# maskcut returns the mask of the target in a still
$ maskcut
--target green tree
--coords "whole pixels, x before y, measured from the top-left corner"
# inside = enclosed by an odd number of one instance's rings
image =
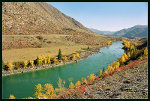
[[[62,59],[62,55],[61,50],[60,48],[58,54],[58,59],[61,60]]]

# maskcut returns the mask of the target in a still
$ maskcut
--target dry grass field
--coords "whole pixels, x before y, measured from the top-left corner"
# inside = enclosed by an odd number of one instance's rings
[[[12,41],[17,39],[24,40],[24,45],[26,42],[30,42],[30,46],[32,43],[34,47],[35,44],[33,43],[40,43],[40,47],[35,47],[37,48],[32,47],[17,49],[7,49],[2,51],[2,58],[4,62],[13,61],[11,62],[21,61],[37,59],[35,58],[40,55],[44,56],[51,55],[51,57],[52,57],[58,54],[58,50],[61,49],[63,55],[68,55],[72,53],[74,53],[81,50],[81,48],[86,48],[89,46],[85,45],[79,44],[69,41],[65,40],[64,37],[69,35],[20,35],[12,35],[6,36],[8,35],[3,35],[3,41],[12,42],[15,48],[18,44]],[[40,38],[42,39],[35,38],[38,36],[42,37]]]

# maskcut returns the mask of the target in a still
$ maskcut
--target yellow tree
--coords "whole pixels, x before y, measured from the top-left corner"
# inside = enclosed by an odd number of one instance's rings
[[[78,80],[75,85],[77,87],[81,85],[81,82]]]
[[[98,76],[101,77],[103,73],[103,71],[101,69]]]
[[[84,78],[82,77],[81,82],[83,85],[84,81]]]
[[[124,63],[126,61],[124,55],[122,55],[120,59],[120,63]]]
[[[15,96],[11,94],[10,93],[9,99],[15,99]]]
[[[73,89],[75,87],[73,83],[71,82],[69,86],[70,89]]]
[[[107,45],[110,45],[112,43],[111,40],[108,40],[107,43]]]
[[[130,58],[131,57],[130,52],[127,52],[127,56]]]
[[[79,58],[80,58],[80,57],[79,53],[76,53],[76,57]]]
[[[66,56],[64,56],[63,60],[66,61],[68,60]]]
[[[108,65],[108,72],[111,72],[112,70],[112,66]]]
[[[91,80],[95,80],[96,77],[95,74],[90,74],[89,78],[87,79]]]
[[[72,56],[72,60],[75,60],[76,57],[74,53]]]
[[[42,58],[43,57],[39,56],[37,58],[37,64],[38,66],[42,65]]]
[[[148,51],[147,46],[144,50],[144,55],[148,55]]]
[[[30,60],[29,62],[31,66],[34,66],[34,61]]]
[[[7,65],[10,71],[11,70],[12,70],[13,65],[12,62],[8,62]]]
[[[128,60],[128,57],[126,53],[123,54],[125,58],[125,60]]]
[[[85,77],[84,82],[86,85],[87,83],[87,81]]]
[[[37,87],[35,89],[35,93],[34,94],[36,98],[38,98],[42,96],[43,96],[43,92],[42,94],[43,88],[41,84],[38,84],[34,87]]]
[[[51,95],[55,94],[55,91],[52,84],[47,83],[47,84],[44,85],[45,89],[44,87],[45,91],[45,92],[47,96],[51,96]]]
[[[24,61],[24,68],[27,67],[28,63],[28,61]]]
[[[51,62],[50,57],[47,57],[47,63],[50,64]]]
[[[58,60],[55,56],[53,59],[54,64],[55,63],[59,61]]]
[[[47,58],[45,57],[43,57],[43,63],[46,64],[47,64]]]

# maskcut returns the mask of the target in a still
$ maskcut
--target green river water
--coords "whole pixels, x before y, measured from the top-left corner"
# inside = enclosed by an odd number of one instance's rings
[[[101,48],[100,53],[96,53],[86,59],[83,60],[77,63],[68,64],[54,68],[50,68],[42,70],[36,71],[20,74],[12,75],[3,77],[2,80],[2,97],[5,98],[9,98],[9,95],[12,94],[17,98],[23,98],[31,96],[33,96],[35,89],[35,85],[38,85],[36,84],[40,83],[43,85],[47,83],[49,83],[53,84],[54,88],[58,87],[57,84],[59,76],[62,80],[65,80],[65,87],[69,88],[68,87],[70,83],[69,79],[72,79],[73,84],[74,83],[78,80],[81,80],[82,77],[86,77],[92,73],[96,74],[97,76],[100,69],[104,68],[106,69],[108,64],[110,64],[114,61],[115,61],[122,56],[121,55],[125,52],[124,51],[122,48],[123,46],[121,41],[117,41],[119,42],[113,42],[112,45]]]

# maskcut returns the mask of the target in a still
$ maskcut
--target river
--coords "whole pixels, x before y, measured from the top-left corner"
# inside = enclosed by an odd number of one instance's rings
[[[82,77],[86,77],[92,73],[98,75],[99,70],[104,68],[106,69],[108,64],[110,64],[114,61],[115,61],[122,56],[121,55],[125,52],[124,51],[122,48],[123,46],[121,41],[117,41],[119,42],[113,42],[112,45],[101,48],[100,52],[98,53],[96,53],[86,59],[82,60],[77,63],[74,63],[68,64],[54,68],[50,68],[42,70],[25,73],[21,74],[11,75],[3,77],[2,78],[2,97],[5,98],[9,98],[9,95],[12,94],[17,98],[23,98],[31,96],[34,96],[35,86],[36,85],[39,83],[40,83],[43,85],[47,83],[51,83],[54,87],[54,88],[58,87],[57,84],[59,76],[62,80],[65,80],[65,87],[69,88],[68,87],[70,83],[69,79],[70,81],[71,79],[74,84],[77,80],[81,80]]]

